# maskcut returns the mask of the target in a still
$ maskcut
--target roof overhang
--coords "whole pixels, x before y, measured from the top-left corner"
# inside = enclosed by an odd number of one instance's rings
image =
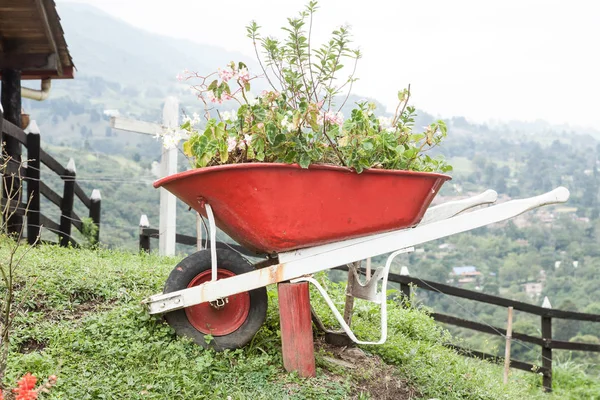
[[[1,0],[0,5],[0,76],[2,69],[12,69],[21,70],[21,79],[73,79],[75,69],[66,43],[54,0]]]

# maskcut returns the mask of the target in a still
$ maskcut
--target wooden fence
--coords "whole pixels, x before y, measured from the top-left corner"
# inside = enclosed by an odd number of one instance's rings
[[[154,228],[150,228],[146,215],[142,215],[139,227],[139,250],[149,253],[151,250],[151,238],[159,239],[160,235],[159,230]],[[184,235],[180,234],[176,234],[175,239],[175,243],[191,246],[206,248],[206,240],[201,240],[199,244],[197,237]],[[220,241],[216,241],[216,248],[231,249],[250,257],[257,256],[239,244],[227,243]]]
[[[389,281],[399,283],[401,292],[410,299],[411,287],[417,287],[425,290],[493,305],[504,307],[513,307],[513,309],[539,316],[541,325],[541,337],[532,336],[512,331],[511,339],[532,344],[541,347],[541,366],[511,359],[510,366],[521,370],[543,374],[543,387],[545,391],[552,391],[552,350],[572,350],[594,352],[600,352],[600,345],[596,344],[573,342],[552,339],[552,321],[557,318],[570,320],[600,322],[600,315],[567,311],[542,307],[523,302],[508,299],[439,283],[428,281],[406,275],[390,274]],[[437,321],[489,334],[506,337],[506,329],[439,313],[432,313],[431,316]],[[472,357],[500,362],[505,359],[502,357],[467,349],[452,345],[448,345],[464,355]]]
[[[26,182],[27,194],[21,197],[28,200],[19,204],[14,203],[9,205],[10,210],[16,210],[17,215],[26,216],[27,239],[30,244],[34,244],[41,233],[41,227],[58,234],[58,243],[62,246],[77,245],[71,234],[73,225],[83,234],[84,224],[81,218],[75,212],[73,208],[75,197],[79,199],[89,211],[89,217],[97,227],[94,239],[98,244],[100,229],[101,200],[100,191],[95,188],[89,198],[76,181],[75,163],[71,159],[66,168],[41,148],[39,132],[26,133],[21,129],[3,118],[0,112],[0,143],[4,134],[11,137],[20,143],[27,149],[26,166],[22,166],[17,160],[12,160],[12,171],[17,173],[14,179],[18,182],[13,186],[24,190],[19,177]],[[41,164],[46,166],[63,180],[63,195],[61,196],[44,183],[41,174]],[[40,209],[41,195],[60,208],[61,216],[58,222],[53,221],[42,213]],[[3,192],[2,205],[5,206],[9,197]],[[23,226],[13,227],[13,231],[20,231]],[[15,171],[20,167],[21,171]]]

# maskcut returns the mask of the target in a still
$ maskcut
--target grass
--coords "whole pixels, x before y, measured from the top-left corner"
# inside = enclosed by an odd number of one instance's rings
[[[390,301],[389,317],[390,331],[388,341],[383,346],[365,346],[360,361],[349,359],[357,368],[347,368],[331,361],[340,355],[340,350],[317,342],[317,378],[301,379],[282,370],[276,291],[270,288],[268,319],[251,344],[243,349],[218,353],[204,349],[174,335],[172,329],[158,318],[150,317],[140,303],[141,299],[160,291],[168,274],[179,259],[103,250],[98,251],[69,249],[41,245],[29,254],[20,272],[21,280],[31,276],[37,279],[26,303],[26,310],[17,316],[5,384],[12,384],[27,371],[41,377],[58,374],[58,383],[47,398],[56,399],[258,399],[336,399],[433,398],[448,399],[595,398],[600,392],[599,385],[572,364],[557,370],[555,396],[541,395],[540,378],[532,374],[514,373],[508,386],[501,385],[502,372],[499,366],[462,357],[440,345],[449,335],[422,311],[403,308]],[[360,338],[376,338],[378,334],[379,314],[370,306],[358,301],[353,327]],[[327,324],[333,322],[323,302],[313,295],[313,304]],[[341,308],[343,287],[323,279]],[[6,239],[0,238],[0,262],[6,259]]]

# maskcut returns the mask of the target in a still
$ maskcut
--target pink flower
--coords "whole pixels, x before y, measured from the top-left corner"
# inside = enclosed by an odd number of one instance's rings
[[[248,69],[244,67],[242,67],[238,72],[238,77],[241,81],[245,83],[249,81],[250,79],[250,77]]]
[[[221,98],[217,98],[215,95],[214,91],[210,90],[211,91],[207,91],[206,94],[207,97],[210,102],[215,103],[222,104],[223,100]]]
[[[228,82],[234,75],[233,71],[225,69],[223,69],[223,70],[219,68],[218,70],[218,74],[221,79],[225,82]]]
[[[176,75],[176,79],[179,81],[183,81],[184,77],[183,75],[179,73],[179,74]]]
[[[344,120],[343,118],[343,114],[340,112],[335,113],[332,111],[327,111],[327,112],[320,114],[317,119],[317,123],[322,125],[325,121],[330,123],[333,124],[341,126],[342,125]]]

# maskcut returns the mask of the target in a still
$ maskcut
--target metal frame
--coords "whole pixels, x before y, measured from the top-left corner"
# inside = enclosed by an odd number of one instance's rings
[[[367,285],[373,284],[376,285],[381,277],[382,281],[382,287],[380,292],[377,292],[377,297],[371,301],[380,304],[381,337],[378,342],[363,341],[359,340],[354,334],[333,302],[325,290],[318,281],[311,277],[302,277],[292,280],[292,283],[305,281],[313,284],[322,296],[337,320],[340,324],[343,330],[351,340],[358,344],[373,345],[383,344],[387,339],[387,303],[386,298],[388,279],[391,264],[396,256],[415,250],[411,246],[410,248],[402,249],[396,251],[387,258],[386,264],[382,271],[381,275],[377,275],[367,282]]]
[[[443,204],[429,209],[422,222],[417,227],[352,239],[279,254],[279,264],[221,280],[207,282],[201,285],[165,294],[157,294],[143,301],[148,305],[150,315],[179,309],[224,298],[231,295],[255,289],[276,283],[293,280],[341,265],[396,251],[512,218],[525,212],[541,206],[566,202],[569,197],[569,191],[562,186],[552,191],[539,196],[511,201],[459,215],[464,211],[473,207],[494,202],[497,195],[492,190],[468,199]]]

